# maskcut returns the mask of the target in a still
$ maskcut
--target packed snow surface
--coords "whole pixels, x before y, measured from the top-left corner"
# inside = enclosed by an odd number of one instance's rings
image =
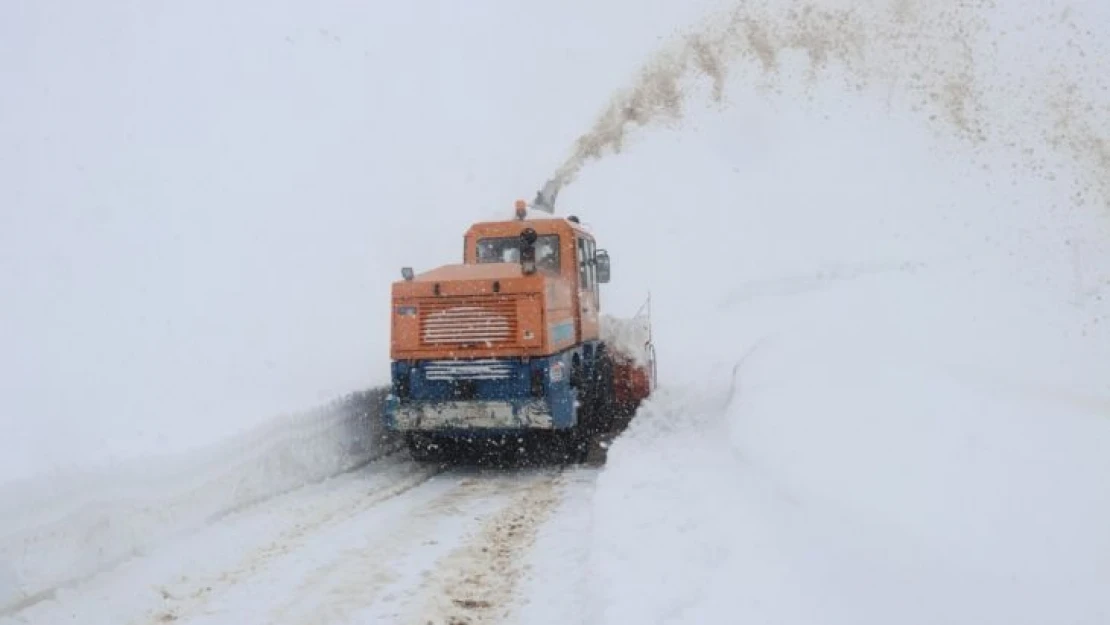
[[[447,471],[394,455],[375,464],[229,514],[216,523],[125,562],[35,604],[8,620],[0,615],[2,625],[78,622],[94,625],[173,622],[186,624],[269,623],[291,625],[314,623],[452,623],[547,619],[568,612],[564,592],[579,580],[588,533],[588,504],[582,497],[594,477],[589,469],[525,468],[512,471],[461,469]],[[521,558],[534,549],[563,558]]]

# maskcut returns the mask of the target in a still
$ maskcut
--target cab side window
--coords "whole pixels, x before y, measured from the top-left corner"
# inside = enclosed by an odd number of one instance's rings
[[[589,281],[591,289],[594,293],[595,296],[599,296],[599,285],[597,279],[597,268],[595,243],[592,239],[586,241],[587,251],[587,260],[589,267]]]
[[[581,291],[591,291],[596,297],[600,298],[599,285],[597,278],[596,247],[594,240],[582,238],[577,238],[577,254],[579,273],[579,287]]]
[[[592,287],[590,283],[590,278],[589,261],[586,243],[583,238],[577,238],[577,254],[579,273],[579,289],[583,291],[590,290]]]

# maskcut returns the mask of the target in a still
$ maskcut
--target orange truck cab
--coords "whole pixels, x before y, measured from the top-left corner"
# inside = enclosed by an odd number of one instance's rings
[[[603,345],[599,336],[600,285],[609,281],[610,261],[606,252],[597,248],[594,237],[573,217],[530,218],[518,207],[517,219],[476,223],[465,233],[463,261],[415,275],[409,267],[402,270],[403,279],[392,284],[391,337],[391,389],[384,412],[386,428],[421,440],[568,430],[581,426],[588,410],[606,400],[612,386],[604,371]]]

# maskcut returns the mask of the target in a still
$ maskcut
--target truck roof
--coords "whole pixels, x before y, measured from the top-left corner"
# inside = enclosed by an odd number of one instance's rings
[[[567,234],[576,233],[593,239],[592,234],[579,224],[562,217],[530,218],[524,220],[512,219],[497,221],[488,221],[473,223],[466,233],[466,237],[477,236],[491,236],[495,237],[518,236],[522,229],[531,227],[539,234]]]

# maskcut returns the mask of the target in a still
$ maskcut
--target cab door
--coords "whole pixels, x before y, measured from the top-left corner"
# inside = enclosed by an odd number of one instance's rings
[[[578,297],[579,337],[581,341],[597,340],[599,333],[599,288],[597,280],[595,242],[590,238],[579,236],[576,239],[575,254],[578,272]]]

